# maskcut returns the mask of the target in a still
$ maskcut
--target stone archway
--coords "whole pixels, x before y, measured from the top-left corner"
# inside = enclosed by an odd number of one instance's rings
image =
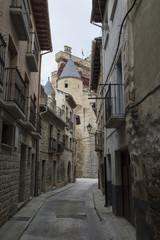
[[[71,183],[71,162],[69,160],[68,164],[67,173],[67,177],[68,183]]]

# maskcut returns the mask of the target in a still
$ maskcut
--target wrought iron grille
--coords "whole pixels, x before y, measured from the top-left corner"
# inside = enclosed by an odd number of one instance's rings
[[[35,32],[31,32],[30,34],[28,43],[27,48],[27,53],[32,54],[34,54],[36,61],[37,65],[38,64],[39,52],[38,44]]]
[[[62,117],[63,116],[63,112],[62,109],[57,106],[56,108],[56,112],[57,116]]]
[[[5,91],[5,95],[4,100],[7,101],[12,101],[16,103],[23,113],[25,112],[25,93],[26,91],[25,84],[19,71],[17,68],[6,68],[6,78]]]
[[[96,132],[95,135],[95,148],[101,148],[103,143],[102,140],[102,133],[100,132]]]
[[[29,34],[30,24],[30,10],[28,2],[28,0],[11,0],[11,4],[10,7],[13,8],[21,8],[22,10],[22,12],[24,20],[28,34]]]
[[[30,119],[29,119],[33,126],[35,127],[36,112],[36,105],[33,99],[31,97],[30,100]]]
[[[4,86],[3,85],[4,72],[5,62],[5,52],[6,44],[4,40],[2,35],[1,34],[0,32],[0,85]]]
[[[55,151],[56,153],[57,149],[57,140],[53,138],[50,138],[49,141],[49,151]]]
[[[64,151],[64,146],[62,142],[58,141],[57,146],[57,152],[60,153]]]
[[[66,122],[71,130],[73,130],[73,123],[71,119],[67,117],[66,118]]]
[[[110,84],[109,86],[108,84],[108,89],[105,96],[105,114],[106,122],[108,121],[111,116],[123,116],[124,114],[124,85],[122,84]]]

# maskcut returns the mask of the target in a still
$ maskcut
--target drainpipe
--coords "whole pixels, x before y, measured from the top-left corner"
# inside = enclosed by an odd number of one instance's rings
[[[77,142],[75,138],[75,153],[74,166],[74,182],[76,182],[76,170],[77,156]]]
[[[45,107],[45,111],[39,113],[40,115],[44,114],[48,112],[48,106],[43,106]]]

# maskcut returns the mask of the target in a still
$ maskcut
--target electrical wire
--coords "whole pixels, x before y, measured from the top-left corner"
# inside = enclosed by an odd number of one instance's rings
[[[121,39],[121,37],[123,26],[127,17],[134,7],[137,1],[138,0],[134,0],[133,4],[132,5],[125,15],[122,21],[122,23],[120,29],[118,40],[118,42],[115,54],[113,60],[113,62],[112,63],[106,79],[105,84],[102,89],[101,91],[102,93],[106,85],[106,81],[107,82],[109,78],[113,67],[115,63],[116,58],[118,53],[119,48]]]

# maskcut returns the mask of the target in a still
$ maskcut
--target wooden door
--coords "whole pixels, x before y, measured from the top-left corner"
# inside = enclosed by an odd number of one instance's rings
[[[134,225],[134,209],[132,195],[132,184],[131,175],[130,160],[129,156],[128,151],[123,151],[125,152],[121,152],[121,157],[122,175],[122,185],[123,203],[123,216],[130,222]]]

